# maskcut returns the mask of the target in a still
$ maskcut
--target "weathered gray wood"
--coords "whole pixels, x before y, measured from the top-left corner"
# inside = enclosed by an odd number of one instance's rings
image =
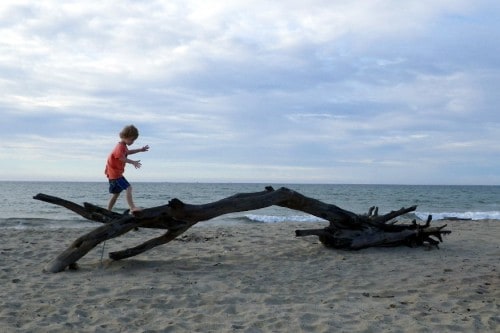
[[[450,233],[441,227],[430,227],[431,216],[425,225],[418,225],[415,221],[409,225],[398,225],[388,222],[397,217],[415,210],[416,206],[405,208],[379,216],[377,207],[372,207],[367,215],[359,215],[336,206],[322,202],[286,188],[275,190],[271,187],[266,187],[265,191],[250,193],[240,193],[211,203],[194,205],[185,203],[177,199],[172,199],[165,205],[146,209],[133,215],[114,213],[88,203],[82,206],[66,200],[44,194],[38,194],[34,198],[67,208],[88,219],[105,224],[78,238],[62,253],[45,267],[46,272],[59,272],[76,265],[77,261],[100,243],[123,234],[137,227],[164,229],[168,231],[162,235],[132,248],[110,253],[110,259],[118,260],[130,257],[171,241],[199,222],[206,221],[225,214],[258,209],[274,205],[302,211],[329,221],[329,226],[323,229],[305,230],[296,230],[296,236],[316,235],[325,246],[356,250],[372,246],[421,245],[425,243],[436,245],[442,240],[440,235]],[[437,237],[438,241],[431,237]]]
[[[174,230],[169,230],[163,235],[159,237],[150,240],[138,246],[124,250],[109,253],[109,257],[114,260],[119,260],[135,256],[139,254],[149,250],[157,246],[165,244],[173,240],[182,234],[189,229],[189,226],[181,228]]]

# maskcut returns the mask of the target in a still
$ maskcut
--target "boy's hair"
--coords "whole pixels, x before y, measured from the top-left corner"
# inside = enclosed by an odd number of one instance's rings
[[[120,138],[124,139],[124,138],[128,139],[132,139],[134,140],[138,138],[139,134],[138,129],[133,125],[127,125],[129,126],[125,126],[120,133]]]

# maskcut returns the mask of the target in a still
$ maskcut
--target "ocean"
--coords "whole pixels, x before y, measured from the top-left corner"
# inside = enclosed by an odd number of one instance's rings
[[[238,193],[262,191],[266,186],[271,185],[276,189],[282,186],[295,190],[305,195],[356,213],[366,213],[371,206],[379,206],[379,215],[404,207],[417,205],[417,211],[405,217],[410,219],[425,220],[430,213],[434,221],[446,218],[464,219],[464,223],[486,219],[500,219],[500,186],[392,185],[307,184],[179,183],[150,182],[152,183],[132,183],[135,204],[145,208],[166,204],[171,198],[177,198],[187,203],[194,204],[209,203]],[[0,185],[0,228],[21,229],[92,228],[100,224],[87,220],[64,208],[32,199],[38,192],[55,196],[81,204],[88,202],[105,208],[109,197],[107,182],[18,182],[2,181]],[[318,222],[323,220],[302,212],[274,206],[258,210],[228,214],[199,224],[205,226],[251,223]],[[127,209],[123,194],[118,200],[115,210],[119,212]]]

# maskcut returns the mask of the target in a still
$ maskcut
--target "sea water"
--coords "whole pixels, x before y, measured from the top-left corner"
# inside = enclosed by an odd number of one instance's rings
[[[426,185],[359,185],[337,184],[285,184],[201,183],[169,183],[154,182],[150,183],[133,183],[134,200],[137,205],[144,208],[163,205],[173,198],[177,198],[186,203],[195,204],[209,203],[238,193],[259,192],[269,185],[276,189],[283,186],[299,192],[305,195],[359,214],[366,213],[371,206],[379,206],[379,215],[405,207],[417,205],[417,211],[404,217],[409,219],[425,220],[430,213],[434,220],[449,218],[463,219],[464,223],[486,219],[500,219],[500,186],[464,186]],[[100,224],[89,221],[65,208],[33,199],[38,192],[59,197],[80,204],[88,202],[105,208],[109,197],[107,182],[13,182],[5,181],[0,183],[0,228],[30,229],[73,228],[85,228],[98,226]],[[318,222],[323,220],[302,212],[273,206],[266,208],[252,211],[233,213],[217,217],[200,225],[256,223]],[[123,194],[114,208],[118,213],[127,209]]]

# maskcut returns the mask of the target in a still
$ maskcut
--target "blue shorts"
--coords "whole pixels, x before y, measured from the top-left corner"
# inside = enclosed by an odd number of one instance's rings
[[[121,177],[117,179],[110,179],[109,182],[109,193],[117,194],[122,192],[122,191],[127,189],[130,185],[128,181],[124,178],[126,177]]]

